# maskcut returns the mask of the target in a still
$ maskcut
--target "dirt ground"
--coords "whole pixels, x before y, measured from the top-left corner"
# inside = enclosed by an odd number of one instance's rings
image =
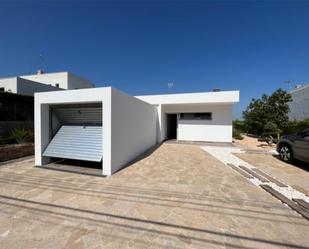
[[[163,144],[149,156],[124,169],[110,177],[100,177],[63,172],[34,167],[34,160],[30,159],[0,166],[0,249],[19,249],[38,248],[43,249],[72,248],[76,249],[121,248],[238,248],[246,249],[259,248],[309,248],[309,222],[266,192],[252,184],[246,179],[205,152],[197,145]]]
[[[242,140],[233,139],[235,140],[233,141],[236,146],[246,149],[253,150],[264,150],[268,151],[273,150],[276,148],[276,145],[272,145],[270,146],[265,142],[259,142],[257,138],[251,137],[244,135],[242,135],[244,139]]]

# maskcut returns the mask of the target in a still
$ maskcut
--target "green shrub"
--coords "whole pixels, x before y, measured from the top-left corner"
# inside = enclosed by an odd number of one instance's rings
[[[246,129],[245,122],[241,120],[235,119],[237,120],[233,120],[233,128],[234,128],[240,132],[245,133],[246,133]]]
[[[276,125],[277,128],[280,132],[286,128],[289,121],[288,118],[289,107],[288,103],[292,100],[291,95],[282,89],[278,89],[269,96],[264,94],[258,99],[252,99],[252,100],[243,113],[243,117],[244,119],[247,132],[251,134],[260,136],[269,131],[265,130],[265,128],[269,128],[273,129],[275,127],[271,124],[267,127],[264,126],[269,122],[271,122]]]
[[[299,132],[305,129],[309,128],[309,119],[306,119],[302,121],[296,121],[296,120],[288,122],[287,126],[282,132],[283,135],[295,133]]]
[[[269,121],[265,124],[264,129],[264,133],[261,135],[266,136],[272,136],[273,138],[277,138],[277,140],[280,136],[280,132],[281,132],[278,128],[278,127],[274,122],[270,121]]]
[[[242,140],[243,138],[240,131],[238,129],[234,128],[233,129],[233,138],[235,139]]]
[[[20,144],[20,143],[31,142],[33,141],[33,132],[31,130],[19,129],[13,129],[11,132],[11,136],[9,138]]]

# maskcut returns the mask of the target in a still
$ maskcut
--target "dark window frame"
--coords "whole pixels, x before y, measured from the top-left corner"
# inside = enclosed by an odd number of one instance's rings
[[[182,120],[212,120],[212,112],[204,112],[202,113],[180,113],[180,115],[179,119]]]

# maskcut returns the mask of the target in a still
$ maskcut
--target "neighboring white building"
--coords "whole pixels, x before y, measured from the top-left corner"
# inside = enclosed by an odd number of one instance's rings
[[[239,101],[239,91],[208,92],[202,93],[155,95],[133,97],[110,87],[89,89],[70,91],[61,91],[56,94],[49,92],[35,94],[35,165],[41,166],[50,162],[57,158],[102,162],[102,175],[110,175],[122,168],[130,162],[156,144],[168,139],[173,139],[193,141],[232,142],[232,106]]]
[[[5,91],[25,95],[32,95],[36,92],[54,91],[66,89],[76,89],[91,88],[95,86],[88,80],[68,72],[46,73],[41,72],[43,71],[38,71],[38,73],[33,75],[27,75],[0,79],[0,91]]]
[[[289,119],[292,120],[301,120],[308,119],[309,117],[309,84],[302,86],[297,86],[294,90],[290,91],[291,97],[292,95],[292,100],[289,104],[290,110],[289,115]]]

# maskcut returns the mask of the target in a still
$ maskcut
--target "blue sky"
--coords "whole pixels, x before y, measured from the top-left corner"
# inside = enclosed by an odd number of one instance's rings
[[[32,73],[42,66],[38,57],[41,52],[44,56],[43,69],[48,72],[61,71],[69,71],[88,78],[98,86],[110,85],[133,95],[164,93],[168,92],[167,82],[174,82],[173,93],[188,92],[209,91],[216,87],[225,90],[240,89],[241,101],[236,107],[234,117],[241,117],[241,112],[253,97],[259,97],[263,92],[268,94],[280,87],[287,89],[286,80],[290,79],[295,83],[309,82],[309,1],[259,1],[230,1],[180,2],[174,1],[164,2],[144,1],[126,2],[71,2],[0,2],[0,77],[11,76]]]

